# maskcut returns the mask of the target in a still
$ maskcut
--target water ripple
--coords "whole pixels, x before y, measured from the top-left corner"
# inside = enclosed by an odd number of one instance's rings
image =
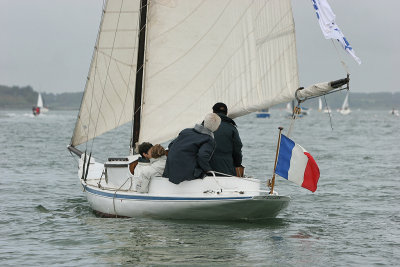
[[[1,136],[0,191],[2,198],[0,209],[0,258],[3,266],[81,266],[116,266],[120,265],[145,266],[175,265],[210,266],[370,266],[376,265],[396,266],[400,259],[398,247],[400,232],[399,184],[400,174],[398,139],[400,124],[385,112],[374,111],[356,112],[345,118],[333,115],[333,132],[327,118],[316,112],[310,116],[296,122],[292,138],[307,149],[315,158],[320,168],[321,175],[317,191],[312,193],[278,177],[276,190],[282,195],[289,195],[293,198],[289,207],[278,218],[257,222],[219,222],[100,218],[93,213],[81,189],[76,171],[76,161],[70,157],[65,148],[69,141],[78,111],[53,111],[46,116],[35,118],[25,111],[0,111]],[[271,119],[261,121],[249,116],[236,119],[242,139],[245,165],[249,174],[259,177],[264,184],[267,178],[271,177],[278,131],[277,126],[283,125],[286,131],[290,122],[277,110],[273,110]],[[107,158],[110,151],[117,156],[129,146],[130,125],[126,125],[97,139],[94,153],[100,158]]]

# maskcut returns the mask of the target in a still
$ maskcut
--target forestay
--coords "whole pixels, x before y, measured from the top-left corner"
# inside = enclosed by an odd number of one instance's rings
[[[79,114],[71,143],[74,146],[84,143],[91,139],[132,120],[137,56],[137,43],[140,1],[111,0],[106,3],[89,73]]]

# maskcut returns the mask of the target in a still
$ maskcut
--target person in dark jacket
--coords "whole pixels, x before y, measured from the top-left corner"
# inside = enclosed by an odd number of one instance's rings
[[[212,158],[210,162],[211,166],[214,171],[236,176],[236,167],[240,167],[242,163],[242,143],[237,129],[236,124],[232,119],[227,116],[228,111],[227,107],[224,103],[218,102],[213,107],[213,112],[217,114],[221,119],[221,124],[217,131],[214,132],[214,136],[216,143],[216,148]]]
[[[213,132],[217,130],[221,121],[220,117],[213,113],[211,113],[206,115],[202,125],[196,124],[194,128],[189,128],[185,129],[179,133],[178,137],[169,144],[169,151],[163,176],[170,179],[168,180],[174,184],[178,184],[183,181],[188,180],[203,179],[207,172],[212,170],[212,169],[209,163],[215,148],[215,144]]]

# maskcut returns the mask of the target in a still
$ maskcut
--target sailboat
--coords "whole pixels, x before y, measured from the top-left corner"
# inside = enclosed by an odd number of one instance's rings
[[[331,113],[331,110],[329,106],[328,105],[323,108],[323,105],[321,97],[319,97],[318,100],[318,111],[320,112],[327,113]]]
[[[392,109],[389,113],[394,116],[399,116],[399,110],[395,109],[396,108],[392,108]]]
[[[351,113],[351,111],[349,107],[349,103],[348,100],[349,96],[349,92],[347,92],[346,96],[342,105],[341,109],[338,110],[338,112],[339,112],[343,115],[347,115]]]
[[[48,108],[43,106],[43,100],[40,92],[39,91],[38,96],[37,103],[35,107],[34,105],[32,109],[33,115],[37,116],[41,113],[43,113],[48,112]]]
[[[321,112],[322,112],[323,108],[323,106],[321,98],[319,96],[318,101],[318,111]]]
[[[323,110],[324,113],[331,113],[332,111],[330,107],[328,106],[326,106]]]
[[[268,107],[267,109],[263,109],[257,112],[256,113],[256,117],[259,118],[270,118],[270,113]]]
[[[299,84],[294,24],[290,0],[256,1],[216,1],[212,0],[194,1],[133,1],[107,0],[104,6],[101,23],[80,109],[68,150],[80,157],[78,175],[90,206],[98,215],[116,217],[143,217],[167,219],[238,220],[256,220],[276,217],[289,203],[290,197],[264,187],[259,179],[247,176],[239,177],[210,172],[205,178],[174,184],[164,177],[156,177],[151,180],[148,193],[138,193],[133,190],[131,166],[137,161],[138,155],[133,153],[135,146],[145,141],[155,144],[167,142],[175,138],[182,129],[192,127],[201,121],[215,103],[221,101],[227,104],[230,118],[235,118],[294,99]],[[104,163],[98,162],[88,149],[93,146],[93,138],[132,121],[132,139],[126,140],[130,147],[119,158],[110,158]],[[314,86],[301,90],[300,96],[317,94]],[[324,83],[324,91],[336,89],[335,82]]]

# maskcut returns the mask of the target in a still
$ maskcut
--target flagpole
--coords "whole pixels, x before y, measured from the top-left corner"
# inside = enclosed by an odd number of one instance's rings
[[[278,127],[279,131],[279,136],[277,146],[276,152],[276,156],[275,160],[274,167],[273,175],[271,185],[271,189],[269,194],[272,195],[273,193],[274,186],[275,182],[275,174],[277,162],[279,150],[281,137],[281,133],[283,129],[283,127]]]

